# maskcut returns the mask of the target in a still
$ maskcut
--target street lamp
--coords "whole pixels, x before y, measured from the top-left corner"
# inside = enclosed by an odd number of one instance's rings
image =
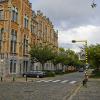
[[[85,43],[85,60],[86,62],[85,61],[86,65],[85,69],[86,67],[85,72],[85,77],[87,83],[88,80],[87,70],[88,66],[88,57],[87,52],[88,54],[87,47],[87,40],[79,40],[81,41],[72,40],[72,43],[81,42]]]
[[[86,63],[85,61],[87,67],[88,64],[88,57],[87,53],[88,55],[87,44],[87,40],[83,40],[75,41],[77,40],[72,40],[72,43],[81,42],[85,43],[85,59]]]

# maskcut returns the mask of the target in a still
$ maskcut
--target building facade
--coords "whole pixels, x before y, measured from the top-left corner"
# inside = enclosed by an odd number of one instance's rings
[[[57,51],[58,49],[58,32],[54,30],[54,28],[52,22],[46,16],[45,17],[41,11],[34,12],[32,9],[32,4],[28,1],[30,0],[0,0],[0,73],[5,76],[8,76],[14,74],[20,75],[21,74],[24,72],[30,71],[32,69],[29,52],[30,48],[30,45],[46,45]]]

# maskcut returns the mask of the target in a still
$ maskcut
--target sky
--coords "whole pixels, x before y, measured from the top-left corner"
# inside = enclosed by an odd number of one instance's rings
[[[97,4],[96,8],[92,8],[91,5],[93,0],[30,0],[31,4],[32,2],[32,7],[34,11],[41,10],[44,14],[45,15],[50,18],[50,19],[53,23],[54,26],[57,31],[58,29],[58,35],[59,47],[68,48],[70,48],[77,51],[78,49],[79,51],[80,46],[82,46],[85,44],[83,43],[76,43],[74,44],[70,42],[73,40],[86,40],[88,41],[88,45],[93,44],[100,44],[100,10],[100,0],[95,0],[93,1]]]

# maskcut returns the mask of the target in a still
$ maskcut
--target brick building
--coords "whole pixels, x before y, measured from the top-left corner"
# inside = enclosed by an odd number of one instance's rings
[[[30,60],[30,56],[28,52],[29,52],[30,48],[29,44],[36,45],[47,45],[51,47],[52,49],[57,51],[58,49],[58,32],[54,30],[54,28],[52,22],[46,16],[45,17],[41,11],[34,12],[32,9],[32,4],[28,1],[30,0],[0,0],[0,74],[6,75],[17,74],[22,74],[22,73],[30,70],[32,66],[31,65]]]

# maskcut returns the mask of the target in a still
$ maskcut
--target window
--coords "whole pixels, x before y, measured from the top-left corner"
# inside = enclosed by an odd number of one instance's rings
[[[1,54],[2,43],[4,30],[3,27],[0,31],[0,52]]]
[[[0,0],[0,4],[2,2],[8,1],[6,0]]]
[[[27,72],[28,70],[28,61],[23,61],[23,72]]]
[[[13,64],[13,61],[11,59],[10,64],[10,73],[14,72],[13,71],[13,66],[12,68]]]
[[[31,22],[31,33],[33,33],[33,24]]]
[[[11,42],[10,49],[11,53],[16,53],[16,49],[17,39],[17,30],[16,32],[13,28],[11,34]]]
[[[3,10],[0,10],[0,19],[1,21],[4,17],[3,14]]]
[[[29,20],[28,21],[28,16],[25,15],[24,20],[24,27],[27,28],[28,28],[28,24]]]
[[[13,7],[12,12],[12,20],[13,22],[17,22],[18,20],[18,9],[15,7]]]
[[[10,73],[16,73],[16,60],[10,60]]]
[[[32,33],[36,34],[37,30],[37,26],[36,25],[31,23],[31,33]]]
[[[45,26],[45,34],[47,34],[47,26]]]
[[[24,41],[23,48],[23,52],[24,54],[28,54],[28,38],[27,40],[26,35],[24,35]]]
[[[16,73],[16,61],[14,61],[14,64],[13,73]]]

